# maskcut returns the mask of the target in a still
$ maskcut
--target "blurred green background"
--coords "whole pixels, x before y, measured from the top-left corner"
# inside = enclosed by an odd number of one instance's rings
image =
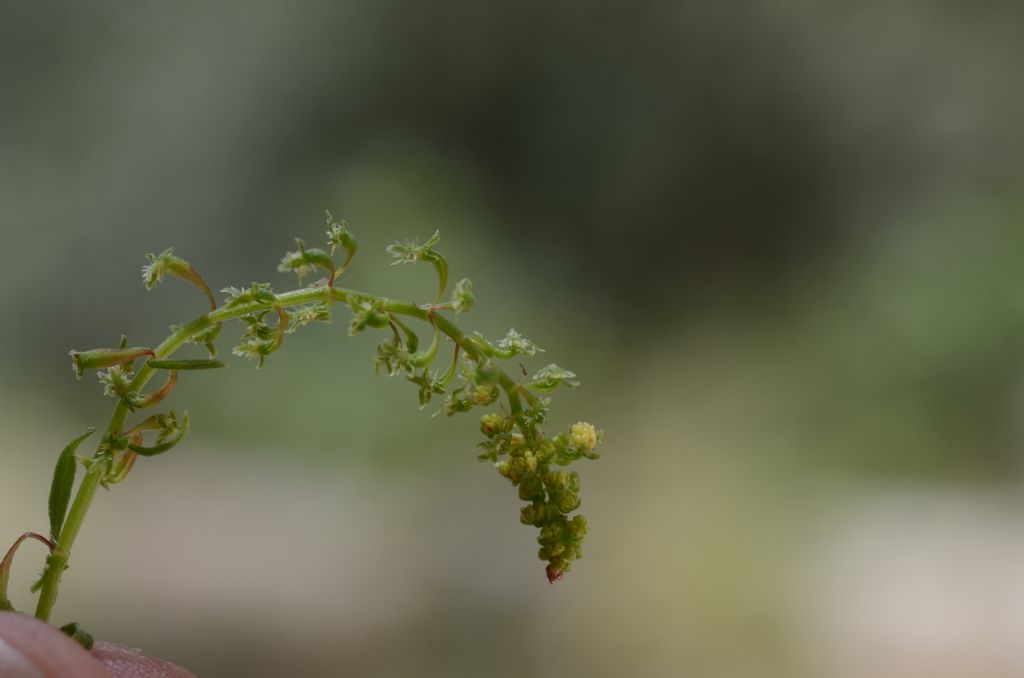
[[[257,280],[292,287],[275,266],[295,235],[319,242],[324,208],[349,221],[362,246],[347,285],[402,299],[431,286],[429,270],[389,267],[385,244],[440,229],[454,277],[472,277],[479,307],[459,323],[494,337],[514,326],[582,377],[583,387],[555,398],[554,428],[585,418],[606,429],[602,460],[579,467],[591,530],[584,560],[556,587],[546,583],[531,529],[519,525],[514,490],[475,456],[476,416],[445,420],[416,409],[414,388],[372,376],[373,335],[347,339],[343,320],[301,331],[259,372],[235,358],[228,373],[188,375],[171,399],[193,413],[193,434],[173,455],[140,462],[127,483],[98,498],[68,572],[55,621],[80,620],[95,636],[135,645],[190,667],[200,676],[695,676],[711,678],[950,678],[1024,675],[1024,290],[1022,8],[1016,2],[532,2],[409,2],[83,3],[6,1],[0,4],[0,420],[5,436],[0,492],[0,536],[45,529],[45,492],[56,453],[84,427],[104,423],[111,406],[93,377],[75,382],[66,352],[130,339],[148,345],[203,309],[197,294],[174,282],[147,294],[138,280],[143,255],[172,245],[218,288]],[[24,606],[41,555],[27,549],[14,571],[14,601]]]

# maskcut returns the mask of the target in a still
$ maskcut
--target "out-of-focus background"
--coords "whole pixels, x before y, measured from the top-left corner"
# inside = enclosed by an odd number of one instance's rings
[[[46,528],[45,496],[55,454],[87,425],[103,425],[111,405],[93,376],[75,382],[66,351],[116,343],[151,344],[204,308],[198,294],[173,281],[147,294],[138,279],[143,254],[172,245],[218,288],[259,280],[287,290],[294,280],[273,270],[294,236],[320,241],[325,208],[348,220],[362,245],[347,284],[403,299],[431,286],[431,271],[389,267],[388,242],[440,232],[455,275],[473,278],[479,307],[459,323],[496,337],[512,326],[548,350],[531,368],[553,360],[579,373],[584,387],[555,397],[552,428],[590,419],[607,431],[601,461],[582,463],[583,509],[592,524],[585,557],[564,581],[549,587],[511,486],[475,457],[476,414],[447,419],[417,410],[413,387],[372,375],[373,336],[345,337],[345,319],[301,331],[259,372],[234,357],[227,373],[185,375],[171,402],[193,413],[193,434],[171,455],[139,462],[128,482],[98,497],[67,574],[55,621],[79,620],[96,636],[142,647],[192,668],[199,676],[698,676],[702,678],[950,678],[1024,675],[1024,157],[1023,12],[1016,2],[517,2],[257,2],[240,3],[4,2],[0,7],[0,460],[0,537]],[[14,600],[25,608],[41,555],[28,545],[14,569]]]

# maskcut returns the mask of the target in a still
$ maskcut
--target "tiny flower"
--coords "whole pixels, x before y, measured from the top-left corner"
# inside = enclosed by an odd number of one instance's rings
[[[539,502],[535,502],[521,508],[520,515],[520,519],[523,524],[532,525],[536,526],[540,524],[544,517],[544,504]]]
[[[472,309],[475,303],[475,297],[472,291],[472,281],[466,278],[462,278],[455,286],[452,297],[452,307],[456,315],[468,312]]]
[[[116,398],[123,398],[128,396],[131,392],[130,383],[131,375],[119,366],[112,366],[108,370],[97,373],[100,382],[104,384],[104,395]]]
[[[523,336],[514,329],[510,329],[504,338],[499,341],[496,348],[499,350],[499,355],[504,358],[509,358],[515,355],[521,354],[529,356],[533,356],[539,351],[544,351],[538,347],[532,341]]]
[[[507,461],[501,461],[496,464],[496,468],[501,476],[511,479],[512,472],[511,464]]]
[[[550,392],[556,389],[560,384],[570,388],[574,388],[580,384],[575,380],[576,374],[568,370],[562,368],[555,364],[550,364],[540,369],[534,374],[532,382],[528,384],[529,387],[541,392]]]
[[[572,425],[570,429],[570,441],[573,447],[582,450],[588,451],[594,449],[598,441],[598,435],[597,431],[593,425],[587,422],[580,421]]]
[[[481,431],[489,437],[494,435],[504,428],[505,424],[505,420],[502,415],[495,413],[491,413],[481,416]]]
[[[498,392],[495,387],[487,385],[478,385],[474,391],[473,397],[476,404],[481,405],[488,405],[498,398]]]

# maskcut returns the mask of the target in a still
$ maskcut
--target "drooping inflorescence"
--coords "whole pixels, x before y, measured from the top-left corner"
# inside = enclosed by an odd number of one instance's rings
[[[316,270],[325,276],[307,287],[276,294],[267,282],[223,289],[226,298],[219,305],[202,275],[169,248],[159,255],[148,255],[142,279],[149,290],[170,274],[196,287],[210,303],[210,310],[187,324],[171,326],[171,335],[157,347],[130,347],[123,336],[118,347],[70,352],[77,377],[96,369],[105,394],[117,400],[111,422],[91,457],[76,456],[75,451],[91,430],[68,445],[59,458],[50,493],[51,539],[27,532],[0,563],[0,609],[10,608],[5,593],[11,560],[17,548],[28,536],[46,544],[50,551],[44,573],[33,589],[42,589],[36,616],[48,620],[74,540],[97,487],[123,482],[139,457],[161,455],[180,443],[189,430],[189,413],[161,412],[130,425],[127,418],[136,411],[159,406],[178,383],[179,373],[226,367],[216,358],[216,342],[224,321],[239,320],[244,330],[233,354],[253,360],[258,368],[284,345],[287,336],[312,322],[330,322],[337,307],[350,312],[349,335],[375,329],[386,333],[377,348],[374,365],[378,373],[403,377],[416,387],[421,409],[437,399],[439,412],[448,416],[481,409],[479,459],[490,462],[516,487],[521,500],[528,503],[520,509],[521,522],[538,528],[539,555],[551,583],[562,577],[580,555],[588,521],[576,512],[580,504],[578,474],[565,468],[580,458],[594,459],[602,433],[586,422],[578,422],[565,431],[549,437],[545,429],[552,390],[578,385],[574,373],[551,363],[529,377],[512,378],[499,363],[519,356],[532,357],[542,349],[513,329],[497,342],[461,330],[454,322],[476,303],[470,279],[459,279],[446,302],[449,264],[437,248],[438,232],[424,243],[398,242],[387,248],[397,263],[430,263],[437,275],[438,287],[432,303],[407,303],[339,287],[336,283],[352,262],[358,246],[346,223],[335,223],[328,213],[327,249],[308,247],[302,240],[280,260],[279,271],[295,273],[300,283]],[[205,346],[209,358],[175,359],[169,356],[187,343]],[[69,505],[79,464],[87,469],[74,502]],[[153,391],[144,391],[151,377],[162,372],[165,382]],[[424,340],[413,326],[418,322],[426,327]],[[340,263],[334,257],[340,249],[346,256]]]

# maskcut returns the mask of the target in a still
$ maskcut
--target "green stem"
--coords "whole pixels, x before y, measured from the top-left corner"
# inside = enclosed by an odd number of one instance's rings
[[[62,574],[67,567],[71,548],[80,530],[85,517],[102,477],[102,469],[100,464],[94,464],[87,473],[80,486],[68,515],[60,539],[47,559],[42,581],[40,595],[37,605],[35,616],[44,621],[48,621],[55,603]]]
[[[59,538],[47,560],[40,584],[41,591],[34,616],[44,621],[49,621],[57,596],[63,572],[67,567],[73,547],[103,476],[103,464],[92,464],[80,484]],[[363,297],[380,298],[341,288],[304,288],[276,295],[275,302],[252,302],[230,306],[222,306],[196,318],[167,337],[154,351],[156,359],[167,358],[198,333],[216,324],[254,312],[277,307],[283,308],[320,301],[327,295],[335,301],[346,302],[351,294],[357,294]],[[421,306],[411,303],[382,299],[382,310],[431,322],[466,352],[469,357],[478,361],[482,359],[480,352],[457,326],[432,310],[430,305]],[[131,410],[120,401],[113,411],[104,440],[120,436]],[[131,382],[130,389],[139,393],[157,371],[144,363]],[[511,379],[502,371],[500,381],[509,397],[514,415],[521,411],[518,395]],[[105,444],[102,440],[93,458],[97,458],[104,450]]]

